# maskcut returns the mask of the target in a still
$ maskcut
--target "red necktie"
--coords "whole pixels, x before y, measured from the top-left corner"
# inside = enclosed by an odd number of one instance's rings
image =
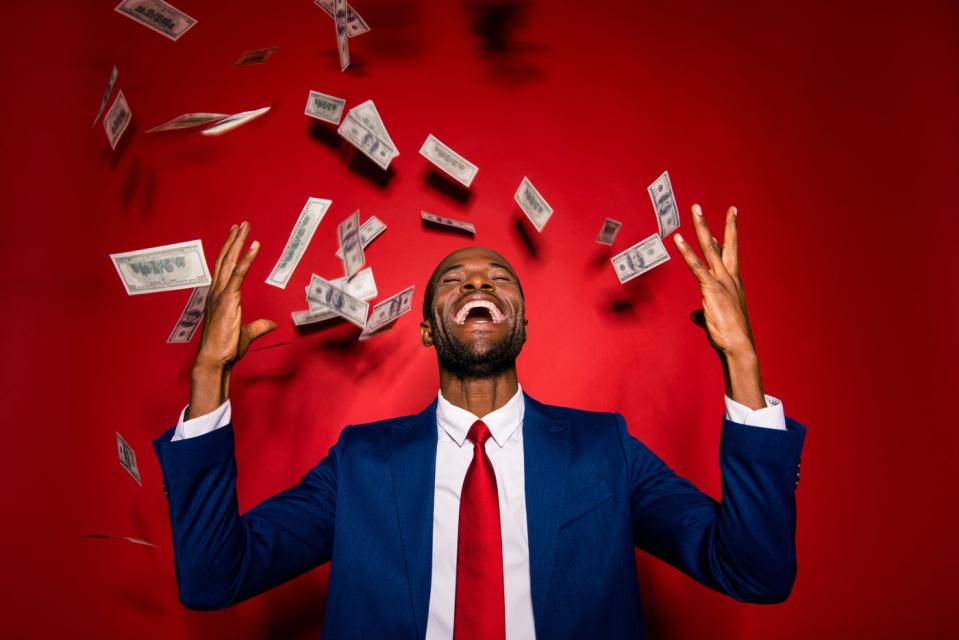
[[[505,607],[502,542],[498,495],[495,474],[491,463],[485,452],[485,444],[491,435],[487,426],[479,420],[472,425],[467,437],[474,445],[474,455],[466,474],[461,495],[458,532],[458,543],[454,624],[454,640],[505,640]]]

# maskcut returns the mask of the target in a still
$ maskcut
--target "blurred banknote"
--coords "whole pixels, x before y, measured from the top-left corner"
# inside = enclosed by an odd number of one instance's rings
[[[272,56],[272,54],[276,51],[276,47],[251,50],[245,52],[233,63],[232,67],[241,67],[259,64],[263,63]]]
[[[260,109],[241,112],[230,116],[222,120],[216,124],[201,131],[202,135],[215,136],[225,133],[261,116],[269,111],[271,107],[268,106]]]
[[[346,17],[348,37],[353,37],[370,31],[370,27],[365,22],[359,14],[355,11],[351,5],[347,4],[347,17]],[[334,4],[333,0],[314,0],[315,4],[319,7],[331,17],[335,19],[335,15],[333,6]]]
[[[339,124],[341,119],[346,100],[316,91],[310,90],[306,107],[305,114],[314,118],[334,124]]]
[[[295,326],[303,326],[313,324],[330,320],[342,316],[325,308],[314,311],[311,309],[292,311],[291,316]]]
[[[358,339],[364,340],[379,332],[394,322],[401,316],[410,311],[415,286],[411,286],[406,289],[385,299],[374,306],[366,325]]]
[[[301,259],[319,224],[332,203],[332,200],[310,197],[307,201],[297,220],[281,255],[277,263],[266,280],[266,283],[284,290],[292,274]]]
[[[121,465],[134,479],[142,487],[140,475],[137,464],[135,454],[133,450],[119,433],[115,431],[115,435],[118,451],[119,461]]]
[[[228,114],[206,113],[188,113],[179,116],[162,124],[156,126],[146,131],[146,133],[152,133],[189,128],[229,118]]]
[[[514,196],[515,200],[537,230],[538,232],[542,231],[553,213],[553,209],[547,204],[545,200],[533,186],[528,178],[524,176],[517,191]]]
[[[338,225],[337,231],[339,248],[342,254],[342,260],[344,267],[344,272],[347,279],[351,278],[364,266],[365,258],[359,234],[359,225],[360,210],[356,211]]]
[[[358,299],[335,287],[329,282],[314,273],[308,292],[308,301],[322,303],[332,311],[361,328],[365,326],[369,305],[364,301]]]
[[[622,226],[622,223],[613,219],[606,218],[595,242],[606,245],[612,245],[618,232]]]
[[[665,238],[680,226],[679,214],[668,171],[664,171],[648,188],[649,194],[656,212],[660,237]]]
[[[120,139],[130,122],[132,115],[128,104],[121,89],[114,102],[104,117],[103,124],[111,149],[115,149]]]
[[[212,284],[200,239],[187,242],[122,253],[111,254],[110,257],[129,295],[133,295],[206,286]]]
[[[340,66],[342,72],[350,65],[350,56],[348,40],[347,11],[347,5],[346,0],[333,0],[333,5],[334,19],[337,41],[337,47]]]
[[[375,216],[370,216],[360,227],[360,235],[361,245],[364,249],[379,235],[387,228],[385,224]],[[342,249],[337,249],[336,256],[342,259]]]
[[[622,284],[656,267],[670,259],[661,238],[658,234],[654,234],[613,257],[611,261],[617,276]]]
[[[348,113],[339,128],[337,133],[346,139],[375,163],[382,169],[387,169],[391,161],[397,154],[394,148],[389,145],[362,124],[353,118]]]
[[[357,105],[349,111],[349,115],[366,127],[383,140],[394,150],[394,157],[399,157],[399,152],[387,131],[381,117],[372,100],[368,100]]]
[[[91,126],[92,128],[102,115],[111,94],[114,86],[118,77],[118,70],[115,65],[112,69],[106,88],[104,90],[98,110]]]
[[[475,227],[472,223],[448,218],[429,213],[425,211],[421,211],[421,217],[423,221],[434,224],[452,228],[459,230],[465,231],[471,234],[475,234]]]
[[[419,152],[436,166],[466,187],[470,186],[478,171],[478,167],[458,154],[429,133]]]
[[[196,24],[197,20],[161,0],[123,0],[115,7],[115,11],[130,18],[151,29],[175,41]]]
[[[209,286],[194,288],[190,297],[166,343],[189,343],[198,327],[203,316],[206,300],[209,290]]]
[[[353,278],[348,280],[344,277],[335,279],[329,281],[331,285],[360,300],[367,301],[377,297],[378,293],[372,270],[372,268],[367,268],[358,272]],[[324,303],[309,299],[309,293],[310,289],[308,285],[306,288],[307,302],[311,311],[331,311]]]
[[[125,536],[105,534],[84,534],[80,536],[83,539],[96,539],[119,540],[141,545],[157,548],[160,548],[158,546],[141,538]]]

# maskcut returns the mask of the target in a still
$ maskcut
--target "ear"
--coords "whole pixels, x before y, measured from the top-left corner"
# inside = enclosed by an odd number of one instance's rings
[[[423,320],[420,325],[421,333],[421,341],[423,345],[429,347],[433,345],[432,332],[431,322],[428,320]]]

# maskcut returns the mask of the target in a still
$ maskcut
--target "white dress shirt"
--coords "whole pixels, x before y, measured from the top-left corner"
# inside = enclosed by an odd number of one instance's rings
[[[530,585],[528,537],[527,531],[522,424],[525,408],[521,387],[504,406],[482,417],[493,436],[486,442],[486,451],[495,472],[499,497],[503,551],[506,637],[510,640],[534,640],[535,634]],[[464,446],[468,430],[479,417],[447,401],[439,392],[436,414],[438,435],[435,478],[431,586],[426,640],[453,640],[458,525],[460,496],[465,475],[473,456],[473,446]],[[766,395],[767,407],[754,410],[725,396],[726,417],[733,422],[764,428],[786,429],[783,406],[777,398]],[[211,413],[184,421],[186,407],[182,411],[172,440],[176,441],[206,434],[231,422],[231,406],[229,399]]]

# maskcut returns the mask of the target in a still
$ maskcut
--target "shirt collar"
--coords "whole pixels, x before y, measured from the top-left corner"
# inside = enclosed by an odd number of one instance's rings
[[[444,398],[441,391],[438,394],[438,402],[436,412],[438,426],[459,446],[463,446],[469,430],[476,421],[482,419],[489,429],[493,439],[499,447],[503,447],[507,441],[522,423],[524,415],[525,405],[522,389],[519,385],[516,393],[505,405],[481,418],[466,410],[454,405]]]

